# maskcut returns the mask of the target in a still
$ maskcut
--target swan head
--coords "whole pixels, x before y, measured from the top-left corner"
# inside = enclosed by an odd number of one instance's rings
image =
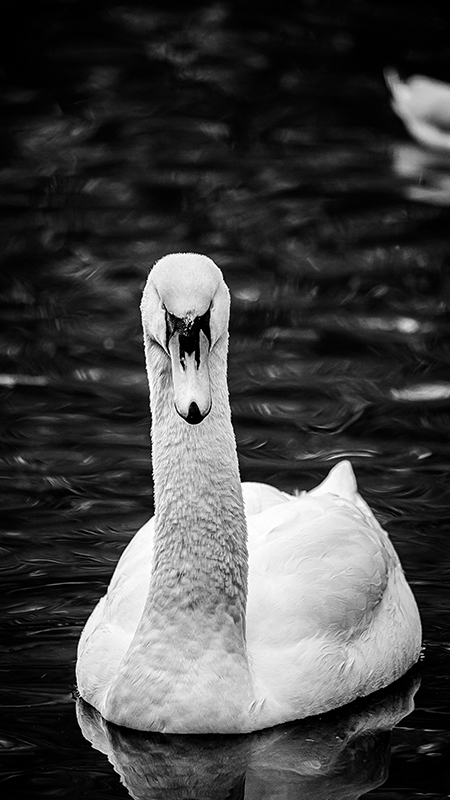
[[[178,253],[164,256],[152,268],[143,293],[141,308],[144,334],[147,341],[157,344],[170,359],[175,408],[179,415],[189,424],[198,424],[208,415],[212,404],[209,370],[209,356],[216,343],[228,333],[229,305],[229,293],[220,270],[212,260],[206,256],[192,253]]]

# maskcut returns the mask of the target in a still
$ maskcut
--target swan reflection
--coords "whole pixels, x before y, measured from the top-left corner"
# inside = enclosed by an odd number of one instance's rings
[[[392,146],[392,162],[393,170],[403,183],[403,193],[408,199],[433,205],[450,206],[450,153],[441,153],[424,149],[414,144],[408,143],[398,143]]]
[[[419,685],[418,672],[414,670],[390,687],[334,712],[247,735],[170,735],[135,732],[106,722],[97,711],[80,699],[77,703],[77,716],[84,737],[98,750],[106,755],[134,800],[178,800],[227,800],[238,797],[247,800],[289,800],[303,796],[313,800],[356,798],[382,784],[387,778],[392,728],[414,709],[413,699]]]

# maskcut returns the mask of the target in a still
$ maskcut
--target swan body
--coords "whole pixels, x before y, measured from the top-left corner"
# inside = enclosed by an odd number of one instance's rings
[[[394,110],[402,120],[410,134],[421,144],[434,150],[450,151],[450,85],[439,80],[420,75],[412,76],[403,82],[397,71],[393,69],[385,69],[385,76],[386,82],[392,94],[392,106]]]
[[[417,607],[390,539],[359,494],[349,461],[336,464],[324,482],[310,492],[293,497],[265,484],[240,482],[226,381],[229,294],[218,267],[208,258],[193,254],[173,254],[160,260],[150,273],[141,304],[150,392],[155,503],[155,516],[140,529],[121,556],[107,592],[94,609],[83,631],[78,648],[77,679],[80,695],[111,722],[141,730],[180,733],[243,733],[324,712],[388,685],[408,670],[420,656],[421,628]]]

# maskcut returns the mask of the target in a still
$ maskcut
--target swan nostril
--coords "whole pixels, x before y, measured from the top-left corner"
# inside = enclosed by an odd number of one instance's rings
[[[206,410],[201,411],[198,405],[195,401],[192,401],[189,406],[188,411],[180,409],[175,402],[175,409],[179,415],[183,420],[191,425],[196,425],[200,423],[207,417],[210,412],[211,408],[211,404],[210,403]]]
[[[197,425],[205,419],[208,415],[211,410],[211,403],[205,411],[201,411],[194,399],[190,405],[188,411],[182,410],[174,403],[176,412],[181,416],[184,421],[189,423],[189,425]]]
[[[201,413],[198,406],[195,402],[191,402],[186,420],[189,424],[197,424],[202,421],[204,417]]]

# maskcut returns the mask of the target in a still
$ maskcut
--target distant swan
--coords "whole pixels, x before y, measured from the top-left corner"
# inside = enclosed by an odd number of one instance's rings
[[[392,107],[402,120],[410,134],[421,144],[432,149],[450,152],[450,85],[442,81],[421,75],[414,75],[403,81],[395,69],[387,68],[384,73],[387,84],[392,94]]]
[[[80,695],[111,722],[140,730],[180,733],[234,733],[249,732],[330,710],[390,684],[415,664],[421,649],[421,627],[417,607],[391,542],[360,495],[349,462],[340,462],[317,488],[300,496],[290,496],[267,484],[241,483],[227,389],[229,293],[219,268],[206,256],[182,253],[165,256],[153,267],[144,290],[141,307],[151,406],[155,516],[140,529],[122,554],[107,592],[94,609],[82,633],[78,650],[77,679]]]

